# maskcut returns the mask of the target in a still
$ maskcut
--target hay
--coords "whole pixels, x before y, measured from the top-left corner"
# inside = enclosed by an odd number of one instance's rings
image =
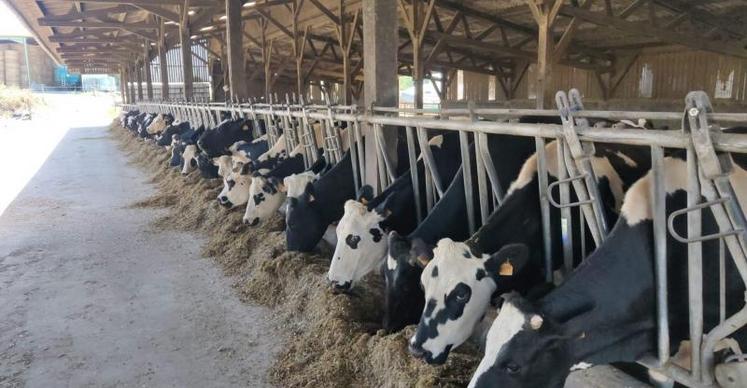
[[[168,154],[151,145],[135,138],[116,124],[112,127],[112,133],[134,164],[154,172],[150,179],[158,188],[156,195],[132,205],[138,207],[166,207],[169,211],[154,223],[156,229],[169,228],[201,232],[208,239],[201,254],[213,259],[232,280],[242,301],[262,304],[273,308],[279,329],[287,333],[289,340],[270,371],[270,379],[275,385],[287,387],[347,386],[366,387],[446,387],[466,385],[479,359],[476,350],[466,345],[453,352],[446,364],[441,366],[430,366],[410,356],[407,351],[407,341],[415,327],[409,327],[399,333],[388,335],[379,330],[381,318],[382,280],[378,274],[369,276],[352,295],[335,295],[330,292],[326,280],[330,255],[328,251],[306,254],[285,251],[284,222],[279,215],[256,228],[245,227],[241,222],[243,211],[239,209],[228,211],[220,207],[215,199],[220,189],[220,181],[203,181],[196,172],[185,178],[174,169],[167,166]]]

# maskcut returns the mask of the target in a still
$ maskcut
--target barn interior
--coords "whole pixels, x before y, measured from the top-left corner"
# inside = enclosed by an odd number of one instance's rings
[[[289,118],[308,105],[314,119],[332,117],[333,106],[341,106],[339,120],[362,123],[361,133],[378,135],[377,142],[391,139],[388,125],[401,125],[414,130],[431,123],[436,129],[459,130],[458,124],[427,121],[436,115],[470,116],[497,120],[481,126],[499,134],[508,127],[496,119],[515,117],[516,113],[558,115],[557,91],[573,90],[570,96],[582,96],[584,108],[610,119],[650,117],[660,126],[679,129],[685,98],[691,91],[706,91],[716,118],[728,123],[743,122],[747,100],[747,3],[739,0],[215,0],[35,0],[8,3],[33,32],[39,44],[54,61],[82,74],[113,74],[119,76],[124,110],[151,109],[150,114],[189,110],[183,107],[203,107],[216,113],[222,109],[257,109],[268,118],[285,103]],[[394,180],[378,143],[365,142],[365,148],[350,147],[362,164],[355,184],[372,183],[378,192]],[[663,158],[662,146],[684,147],[681,138],[661,132],[637,133],[625,139],[629,144],[650,145]],[[678,382],[694,387],[716,386],[673,366],[668,374]],[[743,152],[744,142],[727,136],[718,145],[719,151]],[[644,362],[653,369],[670,356],[660,341],[658,352]],[[443,379],[418,383],[450,386],[449,374],[458,368],[451,364],[437,373]],[[599,379],[621,385],[639,383],[606,374]],[[533,126],[537,139],[561,127]],[[470,221],[472,230],[486,220],[491,204],[478,212],[483,218]],[[597,138],[582,138],[605,141],[615,136],[615,130],[601,129]],[[370,341],[368,346],[379,351],[393,342]],[[404,373],[426,373],[408,363]],[[299,380],[288,380],[289,385],[302,386]],[[488,182],[478,190],[489,192]],[[206,123],[218,124],[212,115]],[[411,79],[411,89],[401,87]],[[640,374],[635,368],[625,370]]]

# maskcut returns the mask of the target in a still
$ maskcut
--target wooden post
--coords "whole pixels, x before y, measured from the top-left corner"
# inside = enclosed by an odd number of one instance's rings
[[[536,82],[536,109],[544,109],[552,106],[553,94],[550,88],[552,72],[553,60],[552,56],[555,46],[552,35],[552,28],[563,0],[526,0],[538,26],[538,40]]]
[[[144,40],[144,54],[143,69],[145,74],[146,90],[146,94],[148,101],[153,101],[153,90],[151,70],[150,51],[150,43],[148,40]]]
[[[226,27],[227,49],[230,95],[235,98],[242,99],[248,98],[248,87],[244,65],[243,36],[242,15],[241,15],[243,0],[226,0]]]
[[[127,93],[127,83],[126,70],[124,66],[120,67],[120,86],[121,98],[123,103],[129,103]]]
[[[180,43],[181,47],[184,88],[184,96],[186,100],[192,100],[194,95],[193,88],[193,71],[192,56],[191,39],[189,23],[189,0],[185,0],[185,4],[182,8],[181,22],[179,26]]]
[[[296,87],[298,96],[305,96],[305,88],[303,72],[304,53],[309,32],[310,26],[307,25],[302,38],[301,36],[299,42],[298,21],[298,17],[301,8],[296,0],[292,4],[292,9],[293,17],[292,21],[293,43],[293,48],[296,67],[297,87]]]
[[[365,48],[363,53],[364,61],[363,71],[364,77],[364,106],[369,107],[373,104],[386,107],[398,107],[399,90],[397,73],[398,69],[398,59],[397,55],[399,42],[398,33],[398,10],[396,2],[391,0],[366,0],[362,2],[363,44]],[[376,188],[378,187],[378,169],[376,157],[376,145],[369,128],[364,128],[366,136],[365,143],[365,182]],[[396,165],[397,131],[385,128],[383,131],[388,153]]]
[[[421,1],[413,1],[409,7],[405,7],[404,2],[398,2],[404,15],[405,22],[411,41],[413,53],[413,58],[412,75],[414,87],[414,104],[416,109],[423,108],[423,83],[426,70],[423,61],[423,55],[422,50],[423,40],[435,6],[435,0],[428,0],[425,10],[422,7]]]
[[[139,101],[143,101],[143,97],[142,76],[142,70],[139,64],[137,62],[135,65],[136,76],[137,88],[137,100]]]
[[[128,75],[129,91],[128,100],[131,104],[136,102],[135,97],[135,85],[133,77],[134,69],[134,67],[131,63],[128,67]]]
[[[268,21],[263,18],[259,19],[261,33],[262,55],[265,80],[265,94],[266,102],[270,103],[271,99],[272,80],[273,76],[271,70],[271,64],[273,40],[268,41],[266,34]]]
[[[158,49],[161,86],[161,100],[165,101],[169,101],[169,81],[167,57],[167,51],[164,19],[160,17]]]

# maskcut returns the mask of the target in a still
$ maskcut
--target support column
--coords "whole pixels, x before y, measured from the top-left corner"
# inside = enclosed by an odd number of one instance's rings
[[[145,74],[146,90],[146,94],[148,101],[153,101],[153,90],[151,69],[150,52],[150,43],[147,39],[144,42],[144,54],[143,69]]]
[[[139,101],[143,101],[143,96],[142,77],[142,73],[141,68],[136,62],[135,67],[136,74],[136,78],[137,86],[136,84],[137,92],[137,100]]]
[[[159,36],[158,49],[160,73],[161,87],[161,100],[165,101],[169,100],[169,78],[168,74],[167,51],[165,35],[165,28],[164,19],[160,17]]]
[[[265,87],[265,94],[266,102],[270,103],[271,99],[272,79],[271,64],[273,40],[267,41],[267,25],[268,21],[263,18],[259,19],[261,32],[262,53],[262,57],[264,69]]]
[[[295,0],[292,4],[292,11],[293,15],[292,22],[293,44],[293,48],[295,60],[297,81],[296,90],[299,97],[304,96],[305,94],[305,89],[303,71],[304,52],[309,31],[309,26],[306,27],[303,37],[299,37],[298,24],[298,16],[300,12],[300,8],[297,2]]]
[[[185,4],[182,8],[182,15],[181,22],[179,26],[180,41],[182,58],[182,65],[184,85],[184,96],[186,100],[192,100],[194,95],[193,86],[193,70],[191,40],[191,36],[189,24],[189,0],[185,0]]]
[[[411,5],[407,7],[401,2],[399,3],[402,11],[405,16],[405,23],[410,37],[413,53],[413,60],[412,75],[414,87],[414,104],[416,109],[421,109],[423,106],[423,83],[426,70],[423,61],[423,55],[422,50],[423,40],[435,6],[435,0],[428,0],[424,9],[420,1],[413,1]]]
[[[398,107],[399,89],[397,71],[398,60],[397,56],[398,42],[398,23],[394,22],[399,18],[397,6],[397,2],[389,0],[367,0],[362,2],[364,53],[364,64],[363,68],[364,78],[364,102],[366,107],[370,107],[374,102],[377,106]],[[365,152],[368,156],[365,161],[365,173],[366,183],[378,187],[375,143],[372,136],[366,136],[365,147]],[[390,155],[396,155],[397,140],[396,131],[390,130],[385,130],[384,135]],[[365,131],[370,134],[370,127]]]
[[[129,89],[128,101],[132,104],[136,102],[135,98],[135,94],[134,71],[134,67],[133,65],[129,65],[128,70],[128,80],[129,86],[128,91]]]
[[[230,93],[232,97],[237,98],[242,100],[248,97],[248,88],[244,63],[243,41],[242,10],[242,0],[226,0],[226,26],[229,80]]]
[[[127,88],[126,71],[124,67],[120,67],[120,86],[121,98],[123,103],[129,103],[127,96]]]
[[[533,15],[538,26],[538,53],[536,73],[536,105],[537,109],[545,109],[553,106],[553,92],[550,88],[553,62],[552,57],[555,46],[552,35],[552,28],[563,0],[525,0],[527,3]]]

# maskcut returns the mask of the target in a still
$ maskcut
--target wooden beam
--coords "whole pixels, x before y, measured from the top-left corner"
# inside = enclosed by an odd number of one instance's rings
[[[152,5],[140,4],[137,7],[154,15],[164,18],[173,22],[180,23],[180,16],[176,13],[164,8]]]
[[[183,5],[185,0],[82,0],[83,3],[105,3],[118,4],[141,5]],[[221,1],[211,0],[190,0],[189,5],[191,7],[212,7],[221,5]]]
[[[336,25],[340,25],[340,19],[332,12],[325,6],[318,1],[320,0],[310,0],[311,3],[328,18]]]
[[[602,26],[608,26],[623,32],[652,37],[670,43],[705,51],[743,58],[747,58],[747,50],[743,47],[728,43],[714,41],[700,38],[694,34],[688,35],[682,34],[669,30],[659,28],[647,22],[631,22],[615,17],[611,17],[605,14],[568,6],[562,6],[559,13],[572,17],[576,17],[585,21]]]
[[[56,27],[101,28],[117,28],[127,30],[154,29],[159,28],[156,24],[141,22],[127,23],[111,22],[89,21],[65,21],[43,20],[38,20],[40,26]]]
[[[167,53],[168,49],[166,40],[165,27],[163,18],[159,18],[159,39],[157,43],[159,62],[159,68],[161,84],[161,100],[169,100],[170,89],[169,86],[169,78],[167,58]]]

